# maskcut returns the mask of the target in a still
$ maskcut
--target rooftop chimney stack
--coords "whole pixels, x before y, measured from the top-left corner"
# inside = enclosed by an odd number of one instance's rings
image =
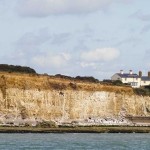
[[[139,76],[141,79],[142,75],[142,71],[139,71]]]
[[[132,70],[129,70],[129,74],[133,75],[131,74],[133,74]]]
[[[148,73],[148,77],[150,78],[150,70]]]
[[[123,70],[120,70],[120,74],[123,74]]]

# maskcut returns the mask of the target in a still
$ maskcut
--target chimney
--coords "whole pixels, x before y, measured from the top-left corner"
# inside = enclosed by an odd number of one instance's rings
[[[123,70],[120,70],[120,74],[123,74]]]
[[[133,74],[132,70],[129,70],[129,74]]]
[[[150,70],[148,73],[148,77],[150,78]]]
[[[142,75],[142,71],[139,71],[139,76],[141,79]]]

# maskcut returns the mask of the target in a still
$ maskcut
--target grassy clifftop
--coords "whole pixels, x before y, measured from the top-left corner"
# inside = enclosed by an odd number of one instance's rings
[[[54,76],[50,76],[47,74],[41,75],[37,74],[35,70],[29,67],[23,66],[17,66],[5,64],[0,64],[0,87],[3,92],[7,88],[11,88],[32,89],[36,89],[40,90],[44,89],[49,90],[47,89],[64,90],[70,90],[68,89],[77,90],[98,91],[120,92],[124,92],[129,94],[133,94],[146,96],[150,96],[150,86],[136,89],[133,89],[128,85],[123,84],[121,81],[117,81],[113,82],[110,80],[101,82],[93,77],[86,77],[88,76],[83,77],[79,76],[75,77],[65,76],[66,75],[57,74]]]
[[[129,94],[134,94],[133,91],[134,90],[130,87],[118,86],[110,85],[106,85],[102,83],[98,82],[94,83],[95,82],[90,82],[79,79],[70,78],[62,78],[58,76],[40,75],[36,74],[10,73],[4,72],[0,72],[0,87],[3,91],[8,88],[30,89],[45,90],[60,90],[58,91],[65,90],[77,90],[96,91],[104,91],[121,93],[121,92]]]

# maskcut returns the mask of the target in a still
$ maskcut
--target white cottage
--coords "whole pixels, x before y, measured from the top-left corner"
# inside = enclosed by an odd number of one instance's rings
[[[142,72],[140,71],[139,70],[139,75],[132,72],[132,70],[129,71],[129,73],[124,73],[122,69],[120,72],[121,73],[117,73],[112,76],[111,79],[113,81],[119,80],[123,82],[121,83],[125,83],[129,84],[134,88],[138,88],[142,86],[146,86],[150,85],[150,72],[148,72],[148,76],[142,76]]]

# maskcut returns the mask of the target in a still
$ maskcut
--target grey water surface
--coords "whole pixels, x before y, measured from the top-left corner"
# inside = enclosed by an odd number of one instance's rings
[[[51,133],[47,134],[33,134],[29,133],[27,134],[0,134],[0,150],[54,150],[105,150],[150,150],[150,134],[138,134],[134,133],[130,134],[120,134],[122,133],[114,134],[110,134],[106,133],[102,134],[97,134],[89,133],[91,134],[85,133],[75,133],[55,134]]]

